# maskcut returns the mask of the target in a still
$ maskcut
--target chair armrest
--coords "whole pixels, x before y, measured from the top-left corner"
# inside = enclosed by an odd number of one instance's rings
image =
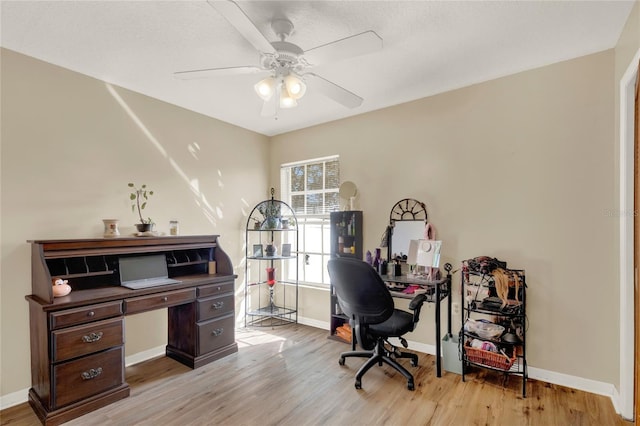
[[[409,304],[408,308],[413,311],[413,320],[414,328],[415,330],[415,325],[419,320],[421,308],[427,297],[424,293],[422,293],[417,295],[413,298]]]
[[[427,300],[427,296],[423,293],[416,295],[411,301],[408,307],[409,309],[413,310],[420,309],[423,303]]]

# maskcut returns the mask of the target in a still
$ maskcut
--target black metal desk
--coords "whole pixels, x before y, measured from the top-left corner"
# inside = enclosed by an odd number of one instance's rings
[[[387,283],[394,283],[408,286],[412,284],[417,285],[427,290],[427,298],[426,302],[435,303],[435,307],[436,355],[436,373],[437,377],[441,377],[442,362],[441,357],[441,310],[440,303],[446,296],[447,300],[447,334],[452,337],[451,328],[452,301],[451,296],[451,264],[447,263],[444,267],[447,273],[446,277],[440,280],[434,281],[428,281],[423,279],[413,278],[409,278],[405,275],[400,276],[386,275],[381,275],[381,278]],[[390,292],[392,297],[408,299],[415,297],[415,294],[408,294],[390,287]]]

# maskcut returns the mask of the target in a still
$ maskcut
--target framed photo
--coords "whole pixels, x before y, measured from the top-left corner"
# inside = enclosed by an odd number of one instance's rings
[[[283,244],[282,245],[281,256],[283,257],[287,257],[291,256],[291,244],[287,243]]]
[[[253,257],[263,257],[263,246],[259,244],[254,244],[253,247]]]

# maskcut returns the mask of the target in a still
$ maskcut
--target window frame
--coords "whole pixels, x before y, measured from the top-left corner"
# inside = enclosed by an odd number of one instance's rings
[[[297,250],[299,266],[299,284],[312,287],[329,289],[329,279],[326,265],[331,256],[330,237],[330,212],[338,210],[338,205],[326,206],[325,193],[335,193],[339,198],[340,166],[338,154],[330,156],[295,162],[282,164],[280,180],[281,184],[281,199],[293,208],[298,222],[298,231],[301,236]],[[323,163],[323,189],[307,190],[307,172],[306,165]],[[305,166],[304,191],[291,191],[291,169],[298,166]],[[320,225],[320,251],[307,251],[307,226],[317,226]],[[307,265],[308,256],[319,256],[321,264],[321,274],[320,281],[308,281],[309,275]],[[336,188],[326,188],[326,162],[338,161],[338,176]],[[323,194],[322,209],[325,213],[306,213],[307,207],[307,198],[308,194]],[[291,200],[294,195],[304,195],[305,201],[303,212],[296,211]]]

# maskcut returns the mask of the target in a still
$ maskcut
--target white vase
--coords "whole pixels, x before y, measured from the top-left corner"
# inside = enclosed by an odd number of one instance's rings
[[[103,219],[104,227],[104,234],[103,234],[105,238],[109,238],[118,237],[120,234],[118,228],[118,224],[119,220],[117,219]]]

